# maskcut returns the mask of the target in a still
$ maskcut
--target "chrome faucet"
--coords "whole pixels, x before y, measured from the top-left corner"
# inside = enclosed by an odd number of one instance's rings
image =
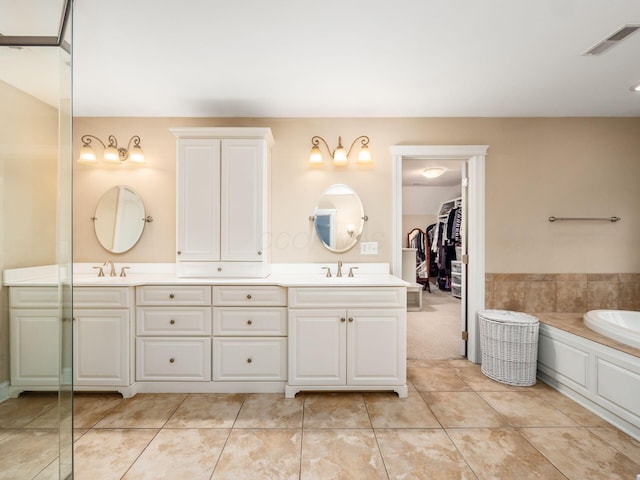
[[[343,263],[340,259],[337,264],[337,272],[336,276],[338,277],[342,277],[342,267]]]
[[[116,275],[116,271],[115,266],[112,260],[107,259],[103,264],[103,266],[107,266],[108,264],[110,267],[109,277],[115,277]]]

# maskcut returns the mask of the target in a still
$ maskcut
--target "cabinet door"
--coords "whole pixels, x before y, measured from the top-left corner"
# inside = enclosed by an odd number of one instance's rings
[[[125,386],[129,384],[129,310],[107,310],[77,309],[74,313],[74,357],[73,361],[74,373],[74,381],[76,385],[107,386]]]
[[[220,140],[214,139],[180,139],[178,144],[177,207],[177,261],[218,261],[220,257]]]
[[[264,140],[246,139],[223,139],[222,143],[221,220],[221,260],[226,261],[261,261],[263,257],[263,246],[265,205],[263,201],[266,163],[266,149]]]
[[[58,309],[10,309],[10,349],[11,383],[15,385],[58,385],[60,376],[60,322]]]
[[[288,377],[290,385],[346,385],[346,311],[342,309],[301,309],[289,311],[289,373]]]
[[[406,383],[406,313],[404,309],[350,309],[347,313],[347,385],[394,385]]]

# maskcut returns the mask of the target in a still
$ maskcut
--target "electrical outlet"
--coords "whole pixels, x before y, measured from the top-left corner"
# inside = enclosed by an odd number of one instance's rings
[[[378,253],[378,243],[376,242],[361,242],[361,254],[364,255],[377,255]]]

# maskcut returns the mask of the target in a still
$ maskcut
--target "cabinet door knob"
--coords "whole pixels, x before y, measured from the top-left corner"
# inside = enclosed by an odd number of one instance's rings
[[[177,251],[177,255],[181,255],[183,253],[181,251]]]
[[[349,317],[348,320],[350,323],[354,321],[355,320],[351,317]]]
[[[173,299],[174,297],[175,299],[175,296],[172,292],[169,296],[169,298]]]
[[[252,320],[247,320],[247,324],[250,325],[252,325]]]
[[[219,272],[223,271],[222,270],[222,267],[218,267],[217,270]]]
[[[345,322],[346,320],[343,316],[340,320],[341,322]]]
[[[173,319],[171,319],[169,323],[172,325],[176,324],[175,323],[175,320]]]
[[[249,299],[253,298],[252,297],[252,295],[251,294],[247,294],[246,298]]]
[[[262,251],[258,251],[257,253],[258,255],[262,255]]]
[[[247,361],[247,363],[252,363],[252,358],[248,358]]]
[[[174,363],[175,362],[175,358],[170,358],[169,361],[170,363]]]

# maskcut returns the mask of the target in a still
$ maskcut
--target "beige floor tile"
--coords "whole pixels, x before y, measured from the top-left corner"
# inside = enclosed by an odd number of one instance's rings
[[[444,361],[445,366],[447,366],[453,368],[460,368],[477,367],[477,365],[465,358],[462,358],[458,359],[448,359]]]
[[[57,407],[57,393],[53,392],[48,393],[23,393],[19,398],[11,398],[0,403],[0,428],[21,428],[28,424],[51,409]]]
[[[407,368],[407,379],[412,382],[418,391],[467,391],[472,390],[448,367],[434,367],[430,368]]]
[[[6,430],[0,431],[0,480],[31,479],[44,469],[58,457],[58,432],[53,430],[22,429],[24,430]]]
[[[439,367],[443,367],[447,366],[446,364],[446,360],[426,359],[409,359],[408,357],[406,364],[407,367],[414,368],[424,368]]]
[[[79,439],[74,445],[74,480],[103,480],[120,479],[158,432],[156,429],[92,429]]]
[[[233,428],[302,428],[302,421],[304,398],[298,397],[291,399],[285,399],[281,393],[274,394],[248,394],[246,397]]]
[[[605,480],[633,480],[640,472],[640,461],[636,463],[608,444],[608,442],[584,428],[527,428],[521,430],[527,439],[569,478],[574,479]]]
[[[310,429],[304,431],[302,446],[302,455],[300,479],[305,480],[335,479],[340,480],[366,480],[387,479],[383,461],[372,430],[358,429],[324,429],[318,430]]]
[[[550,389],[536,392],[538,397],[546,401],[569,417],[580,425],[590,427],[605,427],[611,425],[597,415],[588,410],[556,390]]]
[[[495,410],[504,417],[512,426],[519,427],[534,426],[538,427],[545,426],[572,426],[576,427],[579,425],[559,410],[540,398],[533,392],[527,392],[479,392],[478,394]]]
[[[45,468],[32,479],[34,480],[60,480],[60,467],[58,458],[57,458],[53,461]]]
[[[538,480],[566,480],[564,476],[537,450],[521,435],[515,429],[448,429],[447,433],[461,453],[464,458],[479,479],[486,479],[513,480],[517,479]]]
[[[232,428],[244,400],[244,394],[189,394],[165,425],[168,428]]]
[[[610,426],[607,427],[589,428],[590,431],[606,441],[610,445],[618,450],[634,461],[640,462],[640,441],[634,439],[628,435],[614,427]]]
[[[80,393],[76,392],[74,396],[74,428],[90,428],[93,426],[112,410],[123,402],[122,396],[117,393]]]
[[[321,393],[315,394],[304,394],[304,413],[303,424],[304,428],[372,428],[371,422],[365,406],[363,395],[359,393]]]
[[[229,434],[229,430],[223,429],[162,429],[127,472],[123,478],[125,480],[151,480],[170,479],[209,480],[212,474]]]
[[[386,429],[384,430],[376,430],[376,435],[390,480],[428,480],[437,479],[466,480],[477,479],[457,449],[443,430],[431,429],[427,430],[419,429]]]
[[[526,391],[534,387],[520,387],[506,384],[493,380],[482,373],[480,365],[471,365],[473,366],[461,367],[452,367],[457,376],[462,379],[465,383],[475,391]]]
[[[412,390],[406,398],[400,398],[394,393],[377,393],[365,394],[364,399],[368,411],[374,428],[440,428],[440,425],[418,392]]]
[[[422,395],[429,407],[443,427],[448,428],[491,427],[502,427],[507,425],[506,420],[495,412],[476,392],[423,392]]]
[[[184,400],[187,394],[138,394],[132,398],[124,400],[95,425],[95,428],[161,428],[173,414]]]
[[[298,429],[239,429],[232,431],[226,444],[212,478],[214,480],[265,479],[294,480],[299,479],[302,431]]]

